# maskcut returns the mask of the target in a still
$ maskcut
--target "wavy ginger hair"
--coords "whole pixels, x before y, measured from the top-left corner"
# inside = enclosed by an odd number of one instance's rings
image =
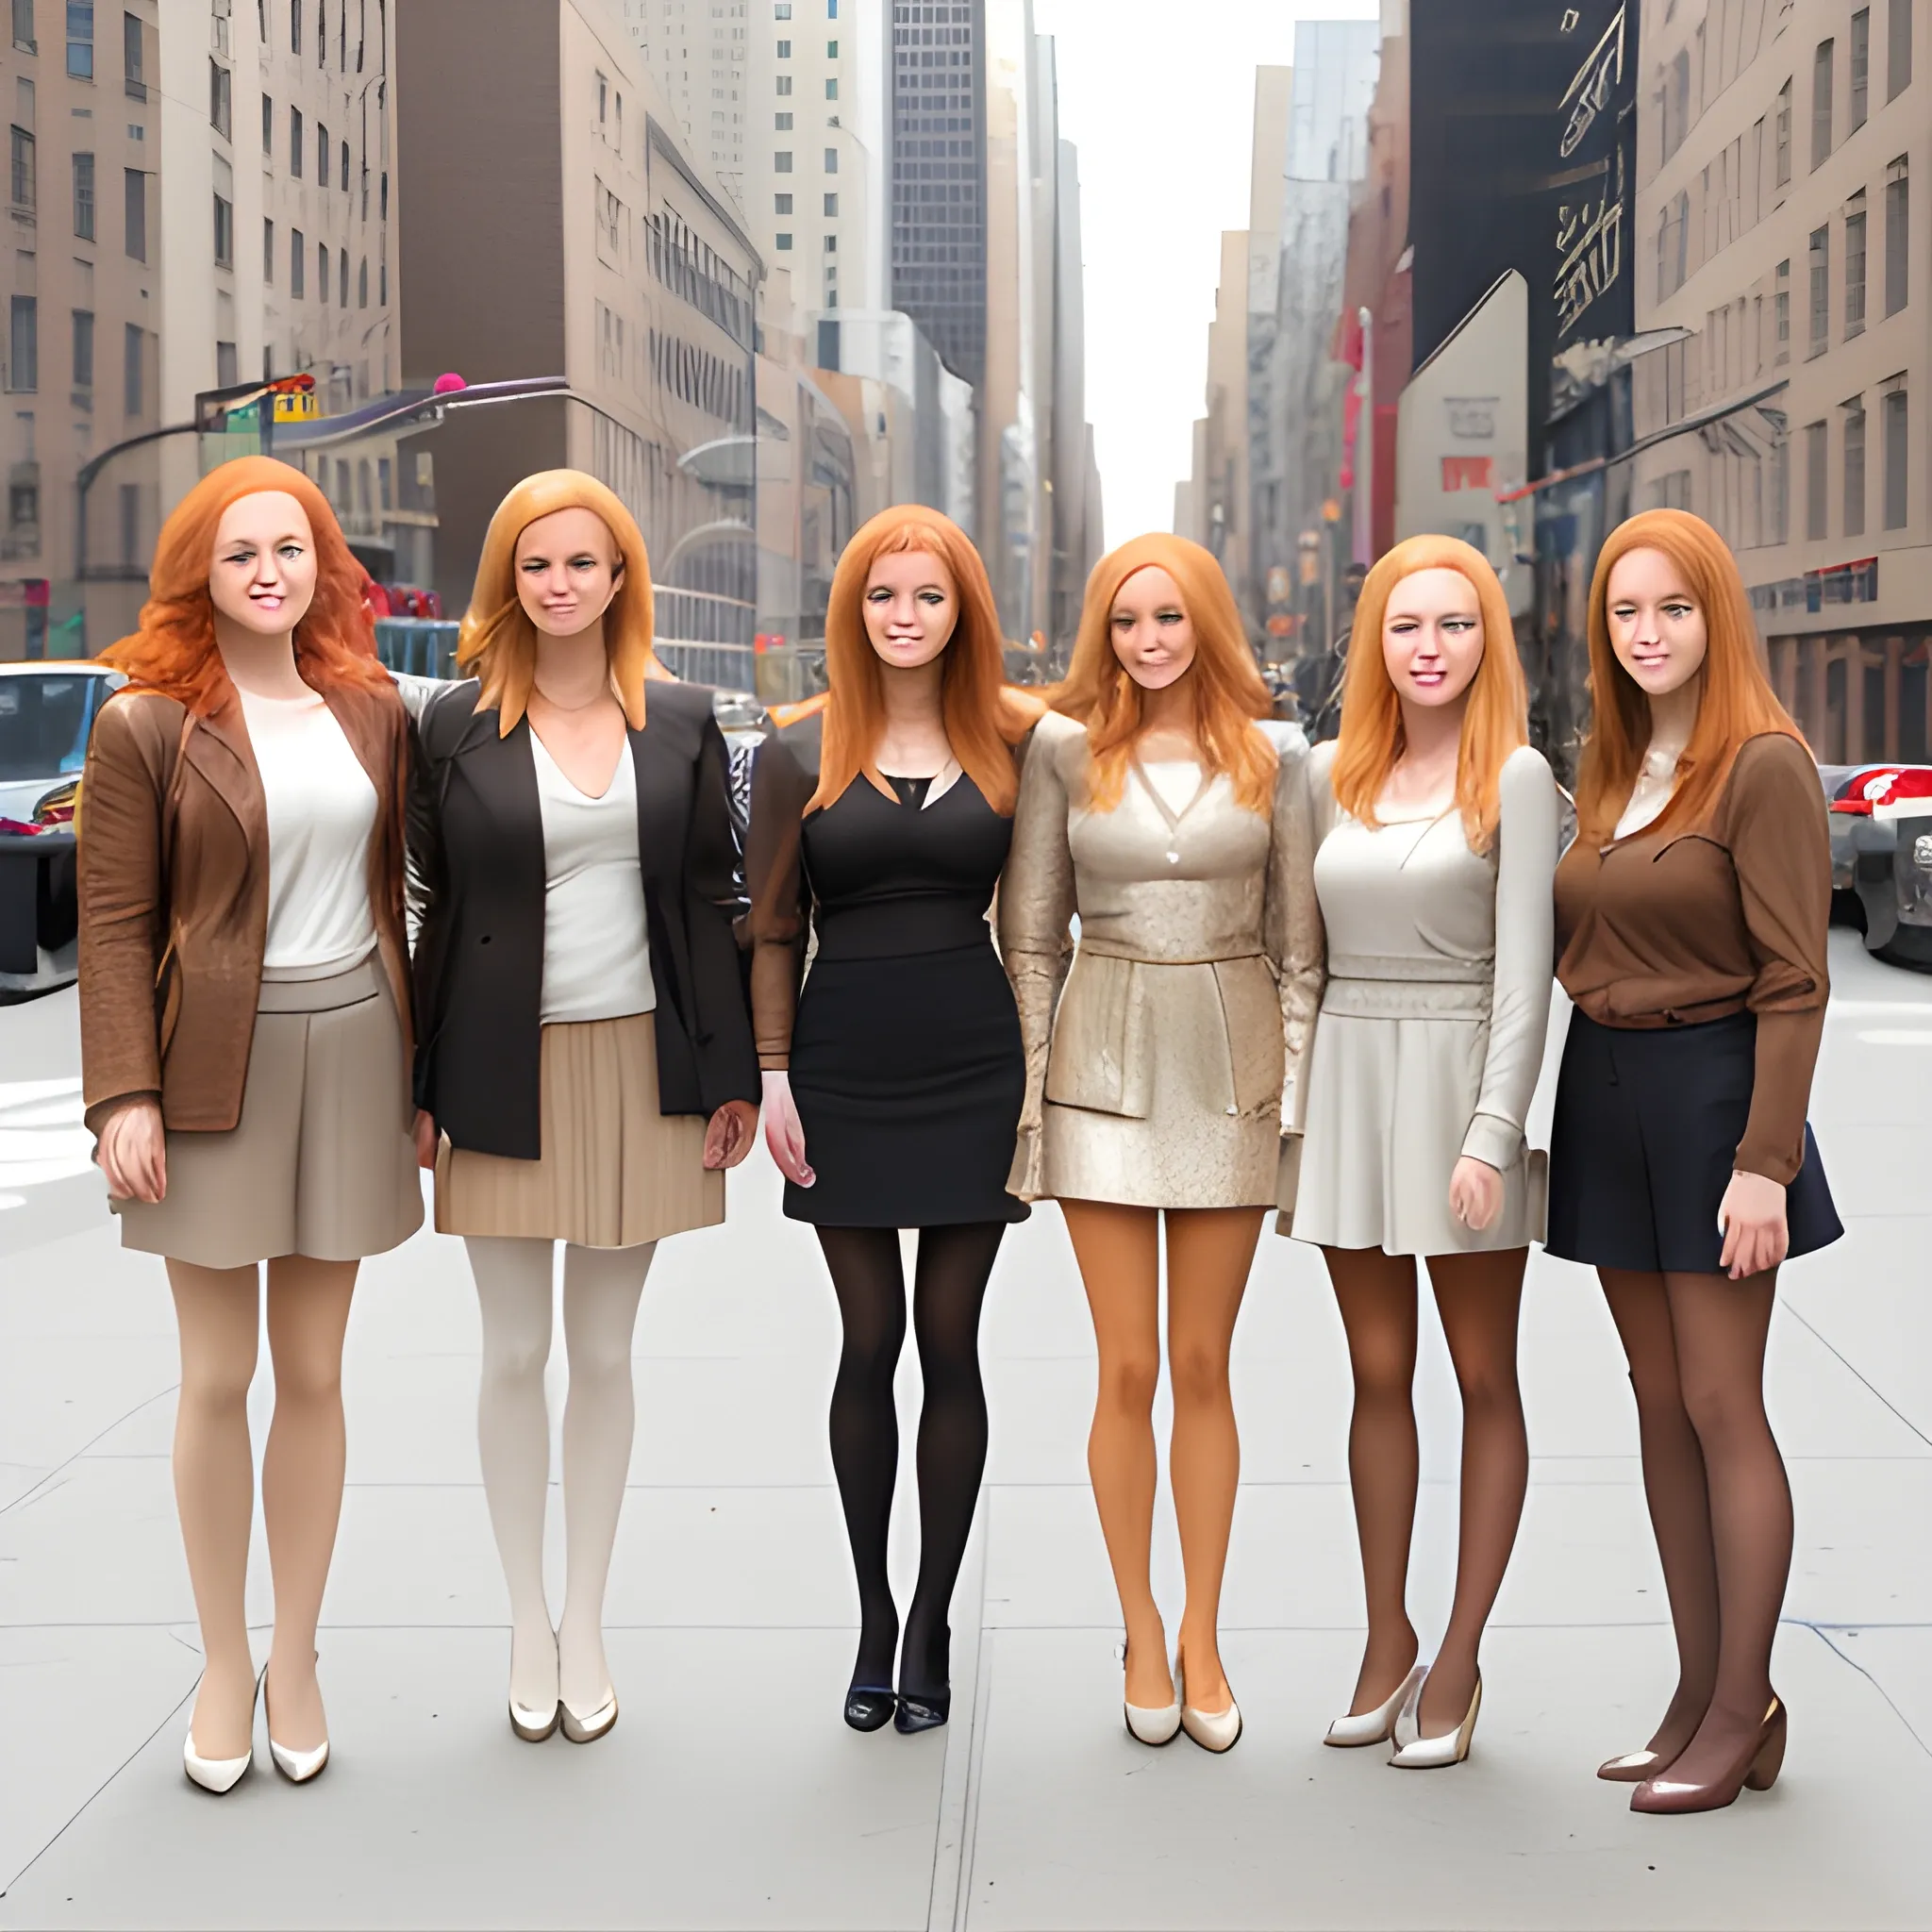
[[[1607,627],[1609,577],[1617,562],[1636,549],[1655,549],[1670,560],[1706,619],[1707,641],[1696,720],[1679,764],[1679,783],[1655,824],[1696,824],[1715,806],[1741,744],[1754,736],[1781,733],[1804,742],[1802,734],[1774,692],[1759,656],[1756,624],[1738,565],[1721,537],[1706,522],[1681,509],[1660,508],[1641,513],[1623,524],[1605,541],[1593,574],[1587,614],[1593,721],[1579,759],[1576,801],[1580,833],[1600,840],[1609,837],[1628,802],[1652,729],[1648,699],[1616,657]]]
[[[1228,776],[1242,808],[1267,813],[1279,761],[1271,743],[1252,727],[1254,720],[1272,716],[1272,701],[1255,662],[1234,598],[1218,560],[1203,547],[1176,535],[1151,533],[1131,540],[1102,558],[1090,575],[1068,676],[1051,697],[1054,708],[1087,724],[1091,808],[1112,810],[1122,800],[1129,759],[1144,724],[1144,694],[1114,652],[1111,634],[1112,608],[1124,582],[1141,571],[1158,567],[1174,578],[1192,631],[1196,653],[1188,674],[1192,682],[1195,740],[1204,770]]]
[[[908,504],[884,510],[860,526],[845,546],[835,572],[825,622],[826,702],[824,708],[819,785],[806,810],[830,807],[860,774],[881,792],[888,791],[874,758],[884,724],[883,668],[865,627],[864,598],[874,563],[883,556],[926,553],[938,558],[953,580],[958,607],[955,627],[941,656],[943,726],[954,758],[997,813],[1011,815],[1018,790],[1011,751],[1034,720],[1035,710],[1004,685],[1004,640],[984,563],[969,539],[950,518],[923,506]]]
[[[1450,569],[1466,578],[1475,591],[1485,647],[1465,699],[1457,758],[1455,800],[1471,850],[1485,853],[1493,840],[1499,819],[1501,769],[1513,750],[1527,744],[1527,694],[1507,597],[1493,569],[1474,546],[1445,535],[1424,534],[1398,542],[1370,569],[1357,604],[1344,672],[1341,730],[1330,780],[1337,803],[1361,824],[1375,827],[1374,806],[1406,747],[1400,701],[1386,665],[1383,635],[1389,603],[1399,583],[1410,575],[1430,569]]]
[[[570,508],[591,509],[607,526],[623,568],[623,577],[602,619],[612,686],[631,730],[641,730],[645,723],[644,681],[654,674],[654,609],[648,553],[636,521],[618,496],[595,477],[570,468],[532,474],[511,489],[491,517],[485,538],[469,607],[461,622],[456,655],[458,667],[480,679],[476,709],[498,709],[500,737],[508,737],[524,716],[534,683],[539,633],[518,597],[515,549],[524,530],[541,518]]]
[[[296,668],[303,680],[320,692],[341,687],[393,691],[392,681],[375,656],[373,629],[361,595],[366,574],[354,558],[325,496],[306,474],[274,458],[249,455],[218,465],[189,491],[162,525],[150,575],[150,595],[140,611],[137,631],[102,652],[100,660],[126,674],[132,684],[173,697],[197,717],[211,717],[229,702],[234,692],[217,644],[209,583],[221,519],[234,504],[251,495],[277,491],[299,503],[308,522],[316,554],[317,576],[313,598],[292,633]]]

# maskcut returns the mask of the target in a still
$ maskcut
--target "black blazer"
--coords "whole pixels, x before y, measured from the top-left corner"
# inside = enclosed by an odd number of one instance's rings
[[[498,710],[475,708],[480,685],[472,678],[435,692],[422,709],[412,746],[408,824],[411,893],[420,911],[413,963],[419,1034],[414,1077],[415,1098],[459,1149],[527,1160],[541,1158],[540,1068],[545,869],[541,809],[527,719],[500,738]],[[728,1099],[758,1103],[761,1085],[732,922],[737,858],[729,803],[727,753],[705,687],[654,680],[646,687],[647,728],[628,733],[639,808],[639,846],[657,1001],[655,1029],[661,1112],[708,1116]]]

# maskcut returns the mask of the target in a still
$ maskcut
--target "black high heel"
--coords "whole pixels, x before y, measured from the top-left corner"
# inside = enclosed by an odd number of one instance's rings
[[[915,1650],[909,1639],[902,1650],[895,1726],[902,1735],[911,1735],[946,1724],[950,1712],[949,1652],[950,1646],[950,1627],[941,1626],[937,1646],[937,1657],[929,1654],[924,1659],[928,1666],[938,1666],[929,1674],[939,1679],[940,1688],[934,1691],[908,1690],[908,1661]]]
[[[895,1715],[898,1701],[892,1689],[859,1685],[856,1682],[848,1688],[843,1709],[844,1723],[856,1731],[870,1733],[883,1728]]]

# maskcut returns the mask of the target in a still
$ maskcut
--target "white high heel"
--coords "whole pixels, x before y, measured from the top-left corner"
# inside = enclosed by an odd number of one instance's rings
[[[326,1736],[319,1746],[304,1750],[291,1749],[277,1742],[273,1734],[272,1711],[269,1707],[265,1688],[266,1667],[262,1678],[264,1715],[268,1727],[272,1758],[278,1772],[291,1782],[298,1784],[312,1780],[326,1767],[329,1756],[329,1741]]]
[[[616,1724],[619,1713],[618,1698],[613,1689],[604,1703],[587,1716],[579,1717],[564,1700],[560,1699],[558,1707],[563,1733],[570,1741],[580,1744],[594,1741],[606,1735]]]
[[[1124,1700],[1124,1714],[1127,1730],[1137,1740],[1153,1747],[1161,1747],[1172,1741],[1181,1728],[1182,1717],[1178,1680],[1175,1676],[1174,1700],[1167,1707],[1138,1707]],[[1125,1668],[1126,1650],[1123,1644],[1118,1658]]]
[[[562,1712],[561,1697],[555,1697],[547,1707],[531,1707],[521,1705],[512,1694],[508,1703],[509,1721],[516,1735],[525,1741],[539,1742],[547,1740],[558,1729]],[[553,1657],[556,1648],[553,1635]],[[512,1648],[514,1662],[514,1635]]]
[[[1344,1748],[1367,1746],[1388,1740],[1411,1693],[1417,1692],[1427,1669],[1419,1660],[1387,1701],[1359,1715],[1345,1715],[1332,1722],[1323,1741],[1327,1745]]]
[[[1176,1700],[1180,1705],[1180,1724],[1193,1741],[1209,1752],[1219,1755],[1232,1748],[1241,1735],[1242,1722],[1238,1703],[1231,1698],[1226,1711],[1211,1713],[1188,1706],[1185,1697],[1182,1666],[1177,1658],[1174,1674]]]
[[[1419,1729],[1419,1707],[1423,1686],[1419,1682],[1401,1710],[1392,1735],[1395,1748],[1388,1762],[1395,1768],[1415,1769],[1449,1768],[1467,1759],[1482,1699],[1482,1681],[1478,1671],[1472,1700],[1464,1719],[1456,1730],[1437,1737],[1422,1738]]]
[[[192,1717],[190,1730],[184,1741],[184,1771],[189,1779],[202,1789],[218,1795],[226,1794],[248,1771],[252,1762],[252,1736],[255,1700],[252,1696],[250,1707],[251,1746],[249,1750],[238,1757],[216,1759],[202,1757],[194,1750]],[[259,1694],[265,1670],[258,1678],[255,1691]]]

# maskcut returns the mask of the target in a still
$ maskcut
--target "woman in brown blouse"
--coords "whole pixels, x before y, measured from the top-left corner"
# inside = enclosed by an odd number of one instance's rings
[[[1714,1809],[1774,1780],[1784,1753],[1785,1711],[1769,1685],[1770,1653],[1790,1566],[1790,1493],[1762,1403],[1764,1350],[1780,1262],[1825,1245],[1842,1233],[1805,1115],[1827,999],[1828,830],[1816,765],[1760,668],[1749,602],[1732,557],[1709,525],[1680,510],[1655,510],[1627,521],[1606,542],[1591,586],[1589,625],[1595,718],[1578,777],[1578,838],[1556,874],[1557,974],[1576,1006],[1562,1062],[1553,1125],[1547,1248],[1598,1269],[1636,1391],[1646,1489],[1679,1647],[1679,1687],[1647,1747],[1603,1765],[1601,1777],[1638,1783],[1631,1808],[1649,1812]]]

